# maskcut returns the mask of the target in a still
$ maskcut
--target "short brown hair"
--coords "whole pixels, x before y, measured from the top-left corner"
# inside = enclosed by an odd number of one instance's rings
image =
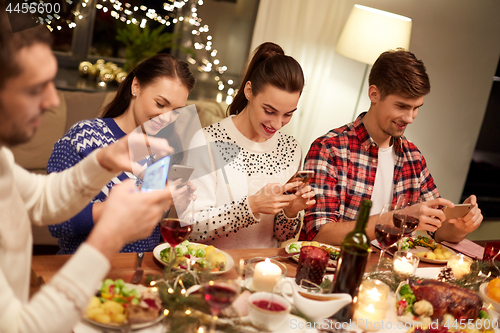
[[[0,0],[0,63],[3,67],[0,71],[0,88],[2,90],[7,80],[20,74],[22,69],[15,56],[20,49],[39,43],[46,44],[50,46],[52,45],[52,36],[45,26],[40,26],[13,33],[9,21],[7,14],[3,6],[3,1]]]
[[[262,91],[265,86],[269,84],[279,89],[289,92],[302,92],[305,80],[301,66],[293,57],[285,55],[283,49],[277,44],[270,42],[265,42],[257,48],[249,64],[239,89],[233,101],[229,106],[229,114],[234,115],[242,111],[246,106],[248,102],[244,94],[244,89],[246,82],[250,81],[252,85],[252,93],[255,95]]]
[[[410,98],[421,97],[427,95],[430,91],[430,82],[424,65],[422,61],[416,58],[415,54],[400,48],[387,51],[381,54],[375,62],[371,70],[369,77],[369,85],[375,85],[381,93],[382,100],[387,96],[393,94],[398,94]]]

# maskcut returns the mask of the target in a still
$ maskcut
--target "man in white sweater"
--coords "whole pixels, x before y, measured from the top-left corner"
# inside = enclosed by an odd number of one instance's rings
[[[140,194],[133,183],[124,183],[114,188],[107,200],[106,207],[87,240],[61,270],[29,300],[29,285],[32,245],[31,224],[42,225],[58,223],[66,220],[83,209],[111,178],[123,171],[131,171],[132,162],[128,151],[144,142],[142,136],[127,137],[105,148],[97,150],[75,166],[62,172],[46,176],[31,174],[14,163],[13,156],[8,147],[27,141],[31,138],[39,125],[45,109],[58,105],[59,101],[53,81],[57,70],[57,64],[50,48],[50,36],[44,26],[12,33],[3,4],[0,0],[0,111],[0,332],[71,332],[72,327],[77,323],[100,281],[104,279],[110,267],[110,259],[124,244],[148,236],[160,219],[162,213],[171,203],[168,189]],[[164,139],[150,139],[150,143],[157,153],[165,155],[173,151]]]

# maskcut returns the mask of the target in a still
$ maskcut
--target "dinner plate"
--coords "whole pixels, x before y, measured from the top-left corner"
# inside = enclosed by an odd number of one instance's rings
[[[310,324],[308,325],[306,320],[293,314],[289,314],[282,325],[276,330],[270,331],[272,333],[316,333],[318,332],[317,328]],[[250,317],[248,316],[240,318],[244,321],[250,322]]]
[[[446,264],[448,261],[448,259],[443,260],[431,259],[424,257],[419,257],[420,261],[428,263],[437,264]],[[431,251],[431,250],[425,247],[420,246],[416,246],[416,248],[408,250],[410,251],[408,252],[414,253]],[[442,245],[442,248],[446,248],[452,255],[456,254],[456,252],[450,248],[446,247],[447,246]]]
[[[232,257],[227,253],[215,247],[215,251],[224,254],[226,258],[226,264],[225,269],[217,272],[211,272],[211,274],[213,274],[217,275],[222,274],[232,269],[234,265],[234,261]],[[154,248],[153,253],[154,257],[161,263],[166,266],[168,263],[164,262],[161,258],[161,251],[171,246],[167,243],[163,243],[161,244],[160,244]],[[190,244],[196,245],[200,245],[200,243],[198,243],[190,242]]]
[[[336,264],[337,260],[335,260],[329,259],[328,265],[326,271],[331,272],[335,272],[336,268]],[[332,249],[337,251],[341,251],[339,247],[333,246],[326,244],[323,243],[319,243],[320,247],[325,248]],[[301,244],[305,242],[292,242],[286,246],[285,250],[288,254],[293,252],[290,252],[290,246],[293,244]],[[297,255],[293,256],[292,259],[298,262],[299,256],[299,252],[297,252]]]
[[[113,330],[120,331],[124,329],[128,329],[127,325],[110,324],[106,324],[100,323],[90,319],[84,314],[83,319],[84,322],[92,326],[99,328],[103,328],[109,330]],[[159,316],[154,320],[149,322],[137,324],[130,325],[130,330],[135,331],[133,330],[138,330],[152,326],[160,322],[164,318],[163,311],[160,311]],[[142,285],[138,285],[127,283],[124,285],[132,289],[136,289],[139,292],[143,292],[150,289]]]

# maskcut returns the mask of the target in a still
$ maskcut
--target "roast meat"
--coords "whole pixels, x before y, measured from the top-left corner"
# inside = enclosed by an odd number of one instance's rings
[[[416,297],[417,301],[425,300],[431,303],[434,311],[432,319],[440,319],[447,313],[452,315],[457,319],[465,318],[466,319],[476,319],[482,307],[483,302],[480,297],[475,292],[448,284],[448,283],[435,280],[410,280],[409,285]]]

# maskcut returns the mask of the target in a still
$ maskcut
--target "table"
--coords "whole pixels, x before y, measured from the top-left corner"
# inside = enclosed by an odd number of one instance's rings
[[[71,255],[42,255],[40,256],[34,256],[32,260],[32,267],[36,274],[44,279],[47,283],[67,261],[71,258]],[[136,253],[117,253],[114,257],[111,264],[111,268],[106,278],[116,279],[120,278],[129,283],[135,270],[136,260]],[[229,249],[223,250],[233,257],[236,267],[240,259],[249,259],[255,257],[267,257],[279,255],[286,255],[285,248],[264,248],[262,249]],[[146,252],[143,259],[142,266],[144,270],[143,283],[147,274],[161,274],[164,266],[155,259],[152,252]],[[287,277],[295,277],[297,265],[292,259],[283,259],[282,262],[287,266]],[[367,268],[377,263],[380,251],[373,246],[372,251],[368,261]],[[236,277],[236,271],[234,268],[222,276],[224,277]],[[420,262],[418,267],[440,267],[437,265]]]

